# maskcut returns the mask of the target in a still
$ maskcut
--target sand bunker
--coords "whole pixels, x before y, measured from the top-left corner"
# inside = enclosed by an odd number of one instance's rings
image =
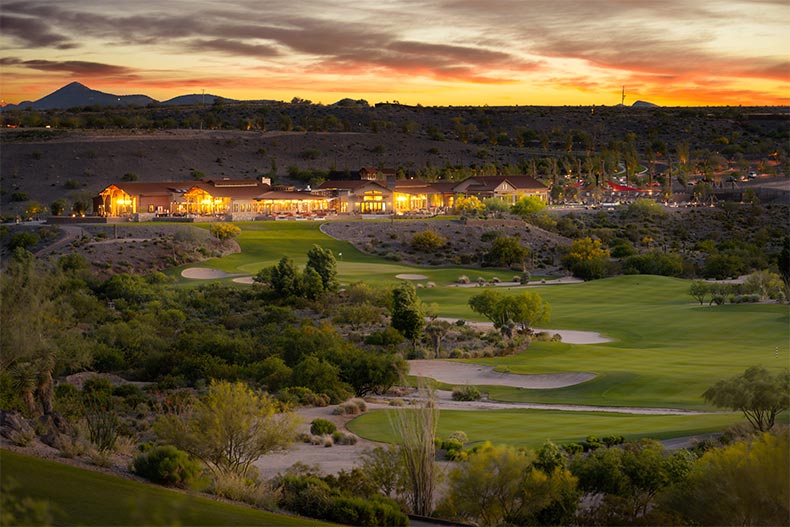
[[[241,277],[233,278],[232,281],[236,283],[247,284],[253,284],[254,282],[253,276],[243,276],[245,277]]]
[[[568,330],[563,330],[532,328],[535,333],[546,332],[552,334],[558,334],[562,337],[562,342],[572,344],[595,344],[611,342],[613,340],[602,336],[599,332]],[[465,321],[465,325],[475,328],[481,331],[488,331],[493,329],[493,323],[489,322],[469,321]],[[453,318],[440,317],[436,320],[443,320],[454,323],[458,320]]]
[[[399,279],[408,280],[427,280],[428,278],[427,276],[418,274],[399,274],[395,276],[395,277]]]
[[[575,373],[526,375],[495,372],[493,367],[475,364],[436,360],[408,360],[411,375],[431,378],[447,384],[458,385],[495,385],[535,389],[548,389],[565,387],[585,382],[594,378],[595,374],[579,372]]]
[[[230,277],[236,275],[227,273],[223,271],[211,268],[188,268],[183,270],[181,274],[184,278],[193,279],[217,279]]]

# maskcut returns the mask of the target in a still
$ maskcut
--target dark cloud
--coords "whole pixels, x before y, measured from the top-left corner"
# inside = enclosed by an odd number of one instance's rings
[[[222,53],[232,55],[240,55],[252,57],[275,57],[281,54],[275,46],[253,44],[227,39],[213,39],[209,40],[203,39],[196,39],[188,42],[184,45],[195,51],[212,52]]]
[[[75,46],[68,37],[54,32],[44,21],[34,18],[22,17],[4,14],[0,16],[0,34],[12,37],[24,45],[32,47],[55,47],[59,49],[68,49]]]
[[[129,75],[135,71],[126,67],[83,61],[61,61],[39,60],[22,60],[11,57],[0,58],[0,65],[11,66],[20,66],[41,71],[54,72],[65,72],[77,75],[94,76],[106,76]]]

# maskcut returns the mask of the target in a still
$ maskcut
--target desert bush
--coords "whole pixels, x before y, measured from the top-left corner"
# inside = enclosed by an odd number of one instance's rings
[[[279,490],[274,488],[268,484],[258,482],[254,479],[234,473],[229,473],[225,474],[218,474],[212,480],[209,492],[217,496],[232,500],[246,503],[269,510],[276,510],[280,495]]]
[[[238,226],[230,223],[212,223],[210,229],[210,234],[220,240],[225,240],[234,238],[240,234],[241,230]]]
[[[460,442],[462,445],[468,442],[468,438],[467,434],[463,431],[455,431],[449,435],[448,440],[454,440]]]
[[[432,230],[426,230],[414,235],[410,244],[413,249],[422,252],[432,252],[440,249],[446,246],[448,241],[447,238],[438,234]]]
[[[745,294],[743,295],[736,295],[732,297],[731,303],[735,304],[746,303],[755,303],[760,301],[761,299],[760,295],[756,294]]]
[[[293,386],[281,390],[278,395],[278,399],[286,403],[312,406],[325,407],[329,405],[330,401],[330,397],[324,393],[317,394],[308,388],[301,386]]]
[[[357,444],[358,438],[355,434],[338,430],[332,434],[332,438],[335,444],[342,445],[352,445]]]
[[[453,388],[452,395],[452,399],[456,401],[475,401],[481,399],[482,395],[478,388],[474,386],[457,386]]]
[[[405,403],[402,399],[398,398],[394,398],[389,401],[389,406],[391,406],[400,407],[405,405]]]
[[[363,398],[353,398],[348,402],[352,403],[358,407],[359,411],[363,413],[367,411],[367,405]]]
[[[136,457],[133,462],[134,472],[144,478],[156,483],[181,487],[191,486],[201,474],[201,467],[199,462],[191,459],[187,453],[169,445],[154,447]]]
[[[345,402],[340,404],[333,410],[333,415],[357,415],[361,413],[359,406],[354,403],[350,401]]]
[[[461,275],[457,280],[457,283],[462,284],[468,284],[471,282],[470,281],[469,277],[465,275]]]
[[[89,448],[85,453],[90,463],[96,466],[104,468],[109,468],[112,464],[112,458],[110,452],[103,450],[99,450],[95,448]]]
[[[31,232],[20,232],[13,235],[7,243],[7,248],[11,251],[17,248],[28,249],[39,243],[40,239],[38,234]]]
[[[336,425],[330,421],[321,418],[317,418],[312,421],[310,430],[311,434],[316,435],[322,435],[326,434],[330,435],[336,431]]]

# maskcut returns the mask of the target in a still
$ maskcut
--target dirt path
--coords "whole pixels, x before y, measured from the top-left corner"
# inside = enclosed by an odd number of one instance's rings
[[[85,230],[81,227],[72,225],[63,225],[58,228],[64,232],[64,236],[55,242],[35,252],[35,256],[38,257],[50,254],[81,238],[86,234]]]

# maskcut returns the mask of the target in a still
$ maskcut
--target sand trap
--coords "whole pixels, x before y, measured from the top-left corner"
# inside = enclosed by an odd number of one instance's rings
[[[236,283],[247,284],[252,284],[254,283],[253,276],[243,276],[245,277],[241,277],[233,278],[232,281]]]
[[[227,273],[223,271],[211,268],[188,268],[183,270],[181,274],[184,278],[193,279],[217,279],[230,277],[236,275]]]
[[[558,330],[552,329],[532,328],[535,333],[546,332],[552,334],[558,334],[562,337],[562,342],[572,344],[595,344],[611,342],[613,340],[602,336],[599,332],[568,330]],[[493,329],[493,323],[489,322],[465,321],[465,325],[475,328],[482,331],[488,331]],[[445,320],[454,324],[458,319],[440,317],[436,320]]]
[[[427,276],[418,274],[399,274],[395,276],[395,277],[399,279],[408,280],[427,280],[428,278]]]
[[[526,375],[494,372],[494,367],[440,360],[408,360],[411,375],[431,378],[444,383],[456,385],[495,385],[535,389],[548,389],[565,387],[585,382],[594,378],[594,374],[580,372],[576,373]]]

